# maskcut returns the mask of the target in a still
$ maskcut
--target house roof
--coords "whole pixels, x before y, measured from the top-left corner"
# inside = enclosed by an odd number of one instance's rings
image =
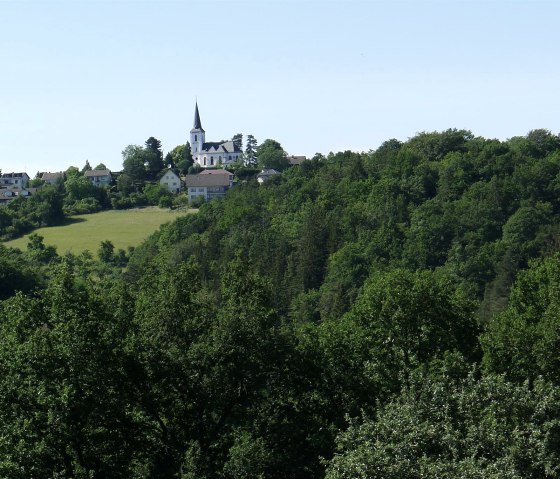
[[[203,175],[220,175],[229,177],[234,175],[233,174],[233,173],[223,169],[207,169],[198,174]]]
[[[299,165],[304,161],[306,160],[306,156],[293,156],[293,155],[287,157],[288,163],[291,165]]]
[[[197,101],[195,104],[195,108],[194,123],[193,128],[190,132],[200,131],[204,132],[203,128],[202,127],[198,108]]]
[[[93,177],[110,176],[111,172],[108,170],[89,170],[85,172],[84,176],[87,177]]]
[[[259,177],[267,177],[275,175],[280,174],[280,172],[274,169],[270,168],[266,169],[264,169],[256,176]]]
[[[229,178],[224,175],[202,174],[198,174],[196,175],[188,175],[184,178],[184,182],[186,187],[211,187],[228,186],[230,185]]]
[[[51,172],[46,172],[42,174],[41,179],[45,181],[54,180],[58,180],[58,179],[63,177],[63,173],[61,172],[49,173]]]
[[[0,198],[9,198],[17,196],[27,196],[33,194],[37,191],[37,188],[21,188],[18,187],[14,188],[0,188]]]
[[[11,173],[3,173],[1,176],[1,178],[6,178],[4,179],[13,178],[23,178],[24,175],[28,177],[29,179],[29,177],[26,172],[20,173],[22,172],[17,173],[13,173],[13,172]]]
[[[180,177],[178,173],[172,168],[169,168],[163,172],[160,177],[160,181],[164,178],[166,174],[171,173],[176,177],[179,179],[180,179]]]

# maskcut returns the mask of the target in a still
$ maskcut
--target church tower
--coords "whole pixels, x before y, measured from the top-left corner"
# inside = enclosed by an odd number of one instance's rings
[[[202,150],[202,147],[205,141],[205,131],[202,127],[198,107],[197,103],[196,101],[195,108],[194,125],[190,132],[190,138],[191,152],[194,160],[197,161]]]

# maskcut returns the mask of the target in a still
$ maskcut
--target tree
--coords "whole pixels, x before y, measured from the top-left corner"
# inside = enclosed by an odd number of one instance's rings
[[[179,145],[174,148],[168,154],[171,158],[175,167],[179,169],[181,173],[186,174],[189,168],[193,165],[193,160],[191,152],[190,143],[188,142],[184,145]]]
[[[123,159],[123,174],[127,176],[134,185],[142,184],[146,178],[146,170],[144,164],[144,152],[143,148],[137,145],[129,145],[122,151]]]
[[[243,135],[240,133],[238,133],[233,136],[232,140],[236,148],[238,148],[241,152],[243,148]]]
[[[560,316],[560,253],[553,256],[532,262],[529,269],[520,273],[510,293],[507,309],[492,319],[481,339],[484,351],[484,363],[491,372],[505,374],[509,379],[521,382],[526,380],[533,381],[540,375],[560,386],[560,324],[558,320]]]
[[[485,376],[479,379],[475,373],[468,373],[468,366],[449,360],[433,366],[428,374],[417,372],[409,385],[393,400],[379,411],[376,418],[366,417],[351,420],[347,431],[340,434],[337,440],[337,452],[329,462],[326,479],[369,478],[373,479],[400,478],[449,478],[536,479],[557,477],[560,472],[559,431],[557,418],[560,411],[560,390],[540,380],[534,387],[509,383],[501,376]]]
[[[85,176],[71,176],[64,182],[64,186],[66,193],[65,204],[70,204],[85,198],[92,197],[96,197],[99,192],[97,187],[92,184]]]
[[[163,161],[163,154],[161,148],[161,142],[154,137],[150,137],[145,143],[146,147],[144,153],[144,161],[148,173],[152,179],[163,169],[166,167]]]
[[[276,140],[266,139],[262,144],[258,146],[256,154],[258,159],[258,163],[261,168],[272,168],[281,171],[289,166],[286,155],[281,145]]]
[[[252,167],[256,166],[257,162],[257,141],[253,135],[248,135],[247,138],[246,143],[245,156],[246,166]]]
[[[33,477],[133,477],[134,452],[139,446],[139,430],[134,424],[142,419],[131,413],[125,357],[123,353],[123,335],[126,331],[126,317],[112,314],[119,301],[109,308],[99,299],[108,296],[108,285],[104,285],[102,294],[75,283],[73,267],[66,261],[52,271],[47,289],[29,297],[19,295],[8,300],[2,307],[3,320],[0,325],[0,438],[0,476],[18,479]]]
[[[108,169],[104,163],[101,163],[96,166],[95,166],[94,170],[106,170]]]
[[[67,179],[71,177],[80,176],[81,174],[80,170],[76,167],[74,166],[70,166],[65,172],[65,178]]]
[[[98,252],[98,256],[100,261],[104,263],[112,263],[114,259],[114,246],[112,242],[107,240],[101,242]]]
[[[442,357],[446,351],[457,351],[470,360],[479,359],[478,327],[474,318],[474,303],[467,298],[445,277],[429,271],[410,272],[406,270],[395,269],[387,272],[373,273],[364,286],[352,309],[342,318],[327,322],[320,329],[326,340],[325,354],[334,376],[334,382],[344,385],[344,395],[352,412],[357,414],[360,403],[351,402],[368,393],[379,399],[397,392],[413,370],[435,358]],[[341,358],[338,351],[347,350],[348,354]]]
[[[84,166],[81,171],[82,176],[84,174],[85,174],[86,171],[91,171],[92,169],[90,164],[88,160],[86,160],[86,162]]]
[[[27,252],[34,260],[44,263],[48,263],[52,260],[57,257],[56,248],[51,245],[48,246],[44,244],[44,237],[34,233],[28,237]]]

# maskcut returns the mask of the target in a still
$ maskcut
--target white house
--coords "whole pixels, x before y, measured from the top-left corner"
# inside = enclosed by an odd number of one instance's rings
[[[174,172],[170,167],[163,175],[160,179],[160,185],[166,187],[170,192],[175,193],[180,193],[181,189],[181,180],[178,174]]]
[[[59,181],[62,181],[64,177],[64,173],[62,172],[56,172],[54,173],[46,172],[42,174],[41,179],[47,184],[51,185],[55,184]]]
[[[24,188],[26,187],[30,179],[26,172],[21,173],[5,173],[1,174],[0,179],[0,185],[3,186],[13,187]]]
[[[202,127],[197,102],[195,108],[194,126],[190,133],[190,139],[191,151],[194,162],[204,168],[211,168],[220,165],[227,165],[236,162],[242,153],[241,149],[231,141],[227,141],[222,143],[216,142],[205,142],[205,131]]]
[[[9,202],[18,197],[22,197],[27,198],[33,195],[37,190],[37,188],[22,188],[13,186],[9,188],[0,188],[0,204],[5,204]]]
[[[195,175],[187,175],[184,179],[185,188],[186,188],[189,200],[195,200],[200,197],[202,197],[207,201],[216,198],[220,198],[224,197],[231,184],[229,176],[222,174],[204,174],[205,172]]]
[[[87,179],[91,181],[93,185],[100,187],[110,185],[112,178],[110,170],[87,170],[84,175]]]

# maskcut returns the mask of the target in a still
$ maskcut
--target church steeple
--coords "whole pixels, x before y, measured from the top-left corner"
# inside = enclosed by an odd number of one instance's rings
[[[205,132],[204,131],[201,124],[200,116],[197,101],[195,104],[195,110],[194,121],[193,130],[191,131],[197,130],[201,131]]]
[[[195,106],[194,125],[190,132],[190,139],[191,151],[195,160],[199,159],[205,140],[205,130],[202,128],[199,111],[197,102],[196,101]]]

